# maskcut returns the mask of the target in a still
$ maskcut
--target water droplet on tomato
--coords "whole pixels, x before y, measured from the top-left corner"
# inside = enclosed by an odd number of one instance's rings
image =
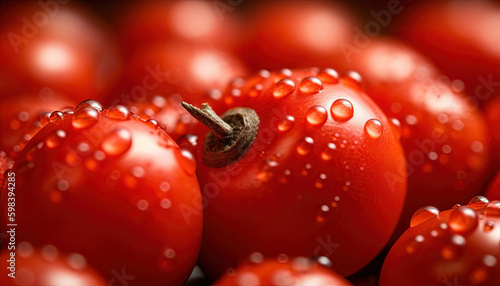
[[[105,153],[111,156],[121,155],[129,150],[132,145],[132,136],[131,132],[127,129],[123,128],[117,128],[104,136],[102,144],[102,148]]]
[[[62,112],[60,111],[55,111],[51,113],[49,117],[50,122],[54,122],[60,119],[63,119],[64,116]]]
[[[314,143],[314,140],[310,137],[306,137],[297,145],[296,150],[298,154],[303,156],[308,154],[312,151]]]
[[[343,122],[347,121],[353,117],[353,112],[354,112],[352,103],[349,100],[345,99],[338,99],[332,104],[331,108],[331,112],[333,119],[339,122]]]
[[[314,127],[319,127],[323,125],[326,121],[328,117],[326,109],[322,106],[316,105],[308,109],[307,113],[306,114],[306,120],[308,124]]]
[[[495,225],[495,223],[491,221],[486,221],[483,228],[484,232],[488,232],[492,231]]]
[[[258,264],[263,262],[264,258],[264,256],[259,252],[252,252],[254,253],[250,254],[249,259],[252,262]]]
[[[46,124],[50,122],[50,116],[51,114],[47,112],[45,112],[40,114],[39,121],[42,127],[46,125]]]
[[[460,235],[456,235],[456,234],[451,237],[451,241],[442,247],[440,253],[442,258],[450,261],[455,260],[462,256],[464,250],[463,246],[465,245],[465,239]]]
[[[148,209],[149,205],[149,204],[146,200],[142,199],[137,202],[137,206],[139,210],[144,211]]]
[[[80,254],[76,253],[71,253],[67,258],[67,264],[72,268],[76,270],[80,270],[85,268],[87,265],[87,263],[85,257]]]
[[[262,93],[263,87],[261,84],[257,84],[251,88],[248,93],[250,97],[257,97]]]
[[[160,201],[160,205],[163,209],[167,209],[171,207],[172,203],[169,199],[165,198],[164,198]]]
[[[339,82],[339,75],[337,71],[333,69],[329,68],[326,68],[320,71],[319,71],[317,76],[322,82],[326,83],[335,84]]]
[[[333,157],[334,153],[337,148],[335,144],[333,143],[328,143],[327,145],[322,151],[321,155],[320,155],[322,160],[327,161],[331,160]]]
[[[406,245],[405,249],[408,254],[412,254],[415,253],[422,244],[423,240],[424,242],[424,238],[422,235],[418,235],[413,238],[414,239],[409,240],[408,244]]]
[[[469,201],[468,206],[473,209],[476,210],[481,210],[485,208],[489,202],[489,201],[486,197],[482,196],[475,196]]]
[[[484,212],[484,216],[487,218],[496,218],[500,217],[500,201],[494,201],[488,204],[487,205]]]
[[[316,94],[320,92],[323,88],[323,84],[319,78],[311,76],[305,78],[300,82],[299,87],[300,90],[303,94],[310,95]]]
[[[61,131],[60,129],[53,132],[46,138],[45,143],[47,147],[52,149],[58,147],[64,140],[66,136],[66,134],[62,129]]]
[[[168,182],[164,181],[160,183],[160,190],[164,192],[166,192],[170,190],[170,184]]]
[[[156,130],[158,127],[158,122],[156,120],[152,119],[148,119],[146,122],[146,125],[150,128],[154,130]]]
[[[410,227],[413,227],[425,222],[433,218],[438,216],[439,212],[440,211],[436,208],[431,206],[427,206],[419,209],[414,213],[410,221]]]
[[[127,107],[120,105],[116,105],[107,110],[106,116],[109,118],[117,120],[126,120],[130,119],[130,115],[131,115],[129,110]]]
[[[285,116],[277,122],[277,127],[280,132],[286,132],[288,131],[294,126],[295,120],[293,116],[288,115],[286,116]]]
[[[451,230],[457,233],[464,234],[472,231],[476,228],[478,224],[478,220],[476,212],[471,208],[467,206],[461,206],[451,212],[448,224]]]
[[[102,112],[103,108],[103,107],[98,101],[92,100],[88,99],[90,100],[85,100],[79,103],[75,108],[75,112],[76,112],[81,109],[83,109],[89,107],[97,111],[98,112]]]
[[[383,129],[380,121],[376,119],[369,119],[365,124],[364,128],[365,132],[370,138],[375,139],[379,139],[382,134]]]
[[[314,185],[316,189],[322,189],[325,185],[327,176],[324,174],[320,174],[319,178],[317,180]]]
[[[360,89],[362,88],[362,84],[363,80],[361,75],[357,72],[353,71],[347,71],[345,75],[344,80],[348,81],[350,83],[354,86]]]
[[[75,109],[75,112],[73,116],[72,123],[73,127],[79,129],[86,128],[91,126],[97,123],[99,119],[99,114],[96,110],[89,106],[78,109]]]
[[[196,171],[196,163],[192,154],[192,153],[187,150],[183,149],[179,150],[181,151],[175,150],[175,152],[178,163],[179,163],[184,171],[189,175],[194,175]]]
[[[275,86],[273,92],[273,96],[276,98],[281,98],[290,95],[295,89],[295,84],[293,80],[287,78],[280,80]]]

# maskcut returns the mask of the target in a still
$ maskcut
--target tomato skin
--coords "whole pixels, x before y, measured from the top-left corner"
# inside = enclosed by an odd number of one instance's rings
[[[97,98],[105,94],[116,80],[119,72],[120,62],[116,49],[110,40],[111,36],[107,35],[104,29],[95,18],[79,5],[75,3],[61,3],[54,1],[32,1],[12,2],[4,5],[5,11],[2,15],[2,24],[0,28],[0,58],[2,62],[1,78],[13,82],[22,90],[27,87],[38,89],[46,87],[57,90],[78,101],[90,98]]]
[[[0,103],[0,128],[1,132],[0,141],[0,149],[4,150],[13,158],[17,158],[23,147],[42,126],[40,122],[40,115],[43,113],[50,113],[57,110],[62,110],[65,108],[71,108],[75,106],[75,102],[49,88],[43,88],[38,91],[33,91],[21,93],[14,93],[3,92],[2,95],[5,96]]]
[[[458,79],[463,81],[468,92],[478,106],[486,107],[489,100],[493,98],[498,91],[494,91],[500,79],[500,54],[498,50],[498,33],[497,28],[499,24],[500,6],[494,1],[469,1],[465,2],[443,1],[432,3],[424,1],[415,4],[395,27],[396,34],[411,44],[433,60],[440,69],[453,79]],[[493,80],[493,85],[487,84]]]
[[[83,259],[83,262],[78,254],[60,255],[57,249],[49,245],[44,248],[35,250],[28,242],[22,242],[18,244],[17,254],[15,257],[16,263],[15,279],[8,276],[9,272],[8,267],[10,266],[7,260],[10,259],[10,252],[2,252],[1,259],[2,266],[0,281],[1,285],[7,286],[22,285],[51,285],[55,286],[72,285],[84,285],[103,286],[108,285],[100,275],[93,269],[87,265]]]
[[[500,172],[497,172],[497,173],[490,183],[485,194],[485,196],[493,200],[500,200]]]
[[[431,217],[426,221],[409,228],[392,247],[384,263],[380,277],[379,286],[401,285],[415,286],[420,285],[499,285],[500,281],[500,248],[498,242],[500,235],[500,229],[496,227],[499,222],[498,212],[500,205],[500,201],[493,201],[486,205],[474,208],[471,204],[456,209],[443,211],[437,216]],[[457,220],[455,215],[461,213],[473,213],[475,218],[470,220]],[[469,224],[465,233],[457,231],[458,229]]]
[[[457,201],[464,201],[481,192],[490,174],[491,153],[489,134],[484,117],[479,110],[469,104],[463,92],[447,81],[428,60],[409,47],[395,39],[387,38],[377,38],[358,55],[354,56],[350,68],[360,72],[363,76],[367,93],[384,111],[388,117],[397,119],[400,124],[401,140],[404,149],[408,171],[408,187],[407,198],[400,225],[395,235],[396,238],[407,228],[412,214],[421,207],[430,204],[442,209]]]
[[[340,2],[310,1],[305,2],[297,1],[285,3],[278,1],[259,1],[250,11],[245,23],[245,28],[236,49],[238,56],[244,60],[246,64],[255,70],[263,68],[269,69],[290,68],[306,68],[312,66],[334,66],[343,61],[344,57],[342,45],[351,42],[354,36],[353,28],[357,22],[352,14]]]
[[[120,271],[125,268],[127,273],[136,277],[129,285],[183,284],[196,262],[201,241],[202,211],[185,218],[183,208],[199,208],[200,200],[199,185],[194,173],[195,162],[184,155],[172,139],[162,130],[133,116],[126,120],[112,119],[109,110],[102,111],[94,125],[79,130],[74,127],[75,120],[81,124],[88,122],[81,114],[82,110],[87,112],[89,107],[83,106],[63,118],[48,124],[33,137],[24,149],[12,170],[16,175],[16,222],[24,227],[18,229],[16,234],[18,241],[30,241],[36,248],[49,243],[66,252],[78,252],[108,280],[113,278],[112,270]],[[7,190],[2,191],[2,224],[7,222]],[[96,113],[90,110],[87,115]]]
[[[285,286],[302,285],[315,285],[346,286],[353,285],[341,276],[316,262],[304,257],[297,257],[289,259],[285,254],[281,261],[277,259],[273,258],[262,261],[250,262],[239,267],[235,270],[233,269],[214,284],[216,286],[258,285],[281,285]]]
[[[4,151],[0,151],[0,187],[4,188],[3,187],[3,186],[5,179],[5,172],[9,169],[11,169],[14,163],[14,160],[9,157]]]
[[[263,72],[258,75],[231,84],[223,94],[220,102],[213,103],[214,110],[221,114],[227,109],[235,107],[248,107],[254,109],[261,119],[256,139],[243,159],[223,168],[211,168],[198,161],[198,176],[204,198],[204,238],[200,260],[200,264],[209,277],[215,278],[221,275],[227,267],[233,267],[251,253],[257,251],[266,256],[276,256],[282,253],[307,256],[327,256],[332,262],[332,268],[344,275],[352,274],[371,260],[382,248],[389,238],[398,219],[405,196],[406,178],[402,149],[389,122],[381,111],[356,85],[351,78],[343,77],[338,84],[324,83],[320,94],[303,94],[298,88],[301,80],[309,76],[317,76],[317,70],[291,71]],[[324,106],[328,111],[333,102],[340,98],[349,99],[354,109],[354,117],[342,123],[333,121],[329,111],[324,125],[315,127],[309,126],[305,119],[307,110],[314,105]],[[297,87],[293,92],[281,98],[274,98],[273,91],[277,81],[284,77],[291,79]],[[372,118],[380,119],[383,129],[380,139],[369,139],[364,130],[365,123]],[[279,129],[276,125],[288,116],[294,116],[293,127]],[[198,146],[203,146],[205,133],[200,130]],[[255,96],[255,87],[259,83],[263,90]],[[371,237],[368,244],[365,237]],[[312,139],[314,144],[308,145]]]

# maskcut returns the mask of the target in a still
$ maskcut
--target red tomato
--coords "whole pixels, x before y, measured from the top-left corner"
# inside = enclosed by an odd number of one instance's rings
[[[130,2],[123,12],[119,23],[122,45],[127,52],[134,52],[138,48],[167,40],[173,40],[187,42],[203,42],[223,48],[228,46],[234,39],[235,33],[238,29],[238,22],[235,20],[233,11],[238,1],[216,1],[212,2],[206,1],[142,1],[138,2]]]
[[[1,269],[0,284],[5,286],[36,285],[67,286],[65,285],[90,285],[94,286],[115,285],[112,282],[106,283],[102,277],[93,269],[88,266],[85,257],[77,253],[73,253],[66,255],[61,255],[58,249],[52,245],[47,245],[39,249],[35,249],[30,243],[25,242],[21,242],[17,244],[15,252],[6,251],[2,252],[1,259],[2,268]],[[14,278],[8,275],[12,269],[15,273]],[[9,254],[16,253],[14,260]]]
[[[408,192],[399,230],[395,236],[399,236],[406,228],[412,214],[421,206],[431,204],[439,208],[444,208],[457,200],[465,200],[480,193],[489,175],[488,162],[490,158],[488,131],[483,116],[479,111],[469,105],[464,95],[457,86],[446,81],[427,60],[410,48],[399,42],[388,38],[380,38],[375,40],[359,54],[353,57],[349,67],[358,71],[363,75],[367,88],[367,94],[400,126],[401,142],[405,151],[408,174]]]
[[[412,218],[410,228],[402,235],[389,252],[382,269],[379,286],[403,285],[414,286],[426,285],[430,286],[439,285],[500,285],[500,229],[498,225],[500,221],[500,201],[493,201],[489,203],[487,199],[479,196],[472,199],[467,206],[455,205],[453,209],[441,212],[433,207],[426,207],[417,211]]]
[[[109,39],[110,38],[97,23],[96,19],[89,15],[81,8],[65,1],[27,1],[7,3],[2,16],[2,24],[0,28],[0,59],[2,63],[1,77],[16,82],[20,88],[30,87],[37,88],[47,87],[62,91],[69,96],[77,100],[100,96],[109,88],[116,78],[118,70],[119,62],[116,52]]]
[[[119,104],[128,105],[148,99],[156,95],[170,96],[175,93],[181,94],[185,101],[196,100],[209,90],[223,88],[231,79],[246,74],[245,67],[235,58],[229,54],[211,47],[180,42],[164,42],[162,43],[147,47],[135,53],[126,64],[119,85],[108,101],[111,105]]]
[[[213,285],[217,286],[260,285],[274,285],[291,286],[306,285],[329,286],[348,286],[352,284],[340,275],[323,266],[317,262],[304,257],[298,257],[290,259],[285,255],[281,255],[276,259],[264,259],[261,253],[253,253],[250,257],[251,261],[237,268],[236,270],[232,269],[228,270],[227,274]]]
[[[15,97],[7,93],[3,93],[4,97],[0,103],[0,128],[1,132],[0,141],[0,148],[6,151],[11,158],[16,158],[22,150],[26,144],[41,127],[49,121],[48,117],[52,111],[61,110],[76,106],[73,101],[55,92],[49,88],[43,88],[36,92],[27,92],[19,94]]]
[[[500,91],[500,41],[498,35],[498,27],[500,23],[500,5],[494,1],[441,1],[435,2],[422,1],[415,4],[402,19],[404,20],[397,25],[397,33],[435,61],[438,67],[453,79],[459,79],[465,82],[466,89],[475,103],[484,106],[488,99]]]
[[[128,285],[180,285],[186,281],[197,259],[201,241],[202,223],[202,213],[187,216],[184,209],[201,208],[199,185],[195,175],[196,164],[189,152],[180,150],[173,140],[161,129],[151,122],[145,122],[132,114],[124,107],[117,107],[102,111],[100,104],[94,101],[85,101],[78,105],[73,114],[52,113],[51,122],[42,128],[28,143],[12,169],[15,174],[15,222],[20,226],[16,233],[16,241],[29,241],[36,247],[51,243],[62,251],[79,253],[108,280],[114,277],[114,271],[136,277]],[[8,207],[9,190],[6,185],[1,194],[2,218],[3,225],[9,222]]]
[[[500,128],[497,127],[500,126],[500,96],[499,96],[489,101],[485,108],[485,115],[489,128],[492,138],[492,142],[494,153],[496,166],[500,166]]]
[[[3,189],[4,179],[5,179],[4,175],[7,170],[12,168],[14,162],[4,151],[0,151],[0,187],[2,187]]]
[[[344,57],[344,51],[346,44],[351,42],[354,36],[353,28],[356,23],[353,16],[339,3],[320,1],[309,1],[305,2],[297,1],[258,1],[256,6],[251,11],[245,24],[246,29],[241,38],[237,54],[251,67],[255,69],[265,68],[276,69],[285,67],[292,68],[304,68],[312,66],[322,66],[336,64]]]
[[[404,202],[406,183],[403,153],[392,126],[382,111],[363,93],[354,74],[339,78],[335,70],[310,70],[295,71],[285,70],[270,73],[264,70],[252,77],[233,82],[214,106],[220,113],[234,107],[244,107],[242,119],[238,113],[225,119],[234,124],[235,133],[229,132],[229,142],[240,142],[230,147],[217,142],[213,133],[203,141],[205,134],[200,128],[198,136],[204,155],[198,166],[198,175],[205,200],[204,236],[200,264],[210,277],[218,277],[228,267],[233,267],[251,253],[257,251],[266,256],[276,256],[282,253],[305,256],[326,256],[332,261],[332,267],[343,275],[352,274],[369,262],[382,248],[392,234]],[[183,139],[182,146],[189,142]],[[392,176],[397,176],[398,180],[392,180]],[[246,127],[238,126],[244,122]]]
[[[490,184],[485,195],[486,196],[491,199],[494,200],[500,200],[500,172],[497,172],[497,173],[493,179],[490,183]]]

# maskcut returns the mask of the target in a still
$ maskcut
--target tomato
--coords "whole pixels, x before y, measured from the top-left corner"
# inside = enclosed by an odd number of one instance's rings
[[[390,251],[383,265],[379,286],[402,285],[430,285],[500,285],[500,248],[500,228],[498,228],[500,209],[500,201],[489,202],[485,197],[474,197],[466,206],[455,205],[452,210],[440,211],[434,207],[425,207],[417,211],[412,218],[410,228],[399,238]]]
[[[494,1],[469,1],[465,2],[441,1],[434,3],[424,1],[412,6],[396,27],[396,33],[427,55],[451,78],[462,80],[465,84],[466,89],[476,105],[484,107],[490,98],[499,93],[500,77],[500,53],[498,47],[500,43],[498,37],[498,27],[500,23],[500,5]]]
[[[204,238],[199,262],[209,277],[218,277],[228,267],[235,267],[241,259],[256,251],[267,257],[282,254],[308,256],[326,256],[332,261],[332,267],[342,275],[352,274],[369,262],[382,248],[392,234],[404,202],[406,183],[403,153],[391,123],[373,101],[366,96],[359,86],[358,75],[353,72],[341,77],[333,69],[311,70],[284,70],[273,72],[263,71],[251,77],[235,81],[227,87],[220,101],[213,103],[214,109],[221,114],[231,108],[232,115],[222,116],[235,127],[211,127],[217,132],[206,135],[200,128],[195,155],[198,159],[198,176],[204,199]],[[185,136],[179,142],[183,147],[193,143]],[[184,104],[194,114],[200,115],[200,110]],[[205,106],[201,114],[207,114],[212,110]],[[228,141],[218,142],[216,135]]]
[[[270,69],[276,69],[285,67],[292,68],[306,68],[310,66],[322,66],[336,64],[344,57],[345,44],[350,42],[354,36],[353,29],[356,23],[353,16],[339,3],[320,1],[309,1],[305,2],[297,1],[290,2],[270,1],[260,1],[250,12],[246,24],[246,28],[241,40],[237,53],[249,66],[255,69],[263,68]]]
[[[152,121],[145,122],[121,106],[103,110],[97,101],[86,101],[79,104],[73,112],[52,112],[49,122],[30,140],[12,168],[15,178],[15,221],[19,226],[16,233],[16,241],[28,241],[36,247],[50,244],[65,252],[78,252],[109,281],[114,277],[114,271],[136,277],[128,285],[179,285],[185,282],[196,262],[201,242],[202,222],[202,213],[186,216],[185,208],[201,208],[199,185],[195,175],[196,164],[189,152],[180,150],[173,140]],[[2,226],[9,222],[9,190],[5,186],[1,194]]]
[[[496,200],[500,200],[500,170],[491,181],[489,185],[485,194],[488,198]]]
[[[204,1],[143,1],[139,2],[129,2],[122,13],[119,22],[120,36],[123,48],[127,54],[134,52],[142,47],[167,40],[172,40],[186,42],[196,42],[209,44],[224,49],[230,46],[239,28],[239,24],[231,12],[239,5],[238,1],[216,1],[212,2]]]
[[[352,57],[352,61],[349,67],[358,71],[363,75],[368,95],[384,110],[388,117],[400,126],[401,142],[405,152],[408,177],[408,193],[400,225],[396,237],[406,229],[412,214],[422,206],[431,204],[439,208],[445,208],[457,200],[462,201],[480,193],[489,175],[489,162],[490,157],[489,136],[484,118],[480,112],[469,104],[460,88],[456,86],[438,73],[436,68],[426,59],[409,47],[396,40],[388,38],[373,39],[370,45],[357,55]]]
[[[5,286],[24,285],[49,285],[54,286],[77,285],[84,285],[101,286],[108,285],[100,275],[95,270],[88,266],[84,257],[77,253],[61,254],[57,248],[52,245],[46,245],[36,250],[30,243],[24,241],[17,244],[15,252],[6,251],[2,252],[1,259],[2,268],[1,272],[0,283]],[[13,259],[11,253],[16,253]],[[109,285],[115,285],[111,280]],[[10,274],[15,277],[8,276]]]
[[[5,178],[4,175],[7,170],[12,168],[14,162],[4,151],[0,151],[0,187],[4,188],[3,187],[4,182]]]
[[[0,103],[0,128],[1,132],[0,141],[0,148],[6,151],[11,158],[16,158],[22,150],[25,145],[31,138],[45,123],[49,121],[48,117],[52,111],[59,110],[75,106],[74,102],[62,95],[55,92],[49,88],[43,88],[36,92],[26,92],[14,95],[3,93],[4,97]]]
[[[289,258],[283,254],[276,258],[264,260],[262,254],[258,253],[253,253],[250,257],[250,262],[235,269],[228,270],[227,274],[213,285],[219,286],[256,285],[281,285],[286,286],[301,285],[346,286],[352,285],[345,278],[323,266],[319,263],[304,257]]]
[[[496,166],[500,166],[500,130],[498,127],[500,124],[500,96],[499,96],[489,101],[484,110],[486,119],[491,135],[492,142],[494,153]]]
[[[97,20],[76,4],[71,4],[66,1],[50,1],[14,2],[4,4],[0,29],[0,59],[2,63],[1,77],[14,82],[21,88],[31,87],[37,89],[46,87],[60,91],[76,100],[83,100],[90,97],[94,98],[100,96],[109,89],[116,79],[119,67],[119,60],[116,50]]]

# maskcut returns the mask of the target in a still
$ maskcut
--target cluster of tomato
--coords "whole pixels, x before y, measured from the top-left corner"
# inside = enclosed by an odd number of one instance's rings
[[[236,0],[85,3],[62,0],[2,2],[0,25],[0,146],[1,224],[0,285],[270,285],[500,285],[500,176],[496,176],[500,163],[500,38],[498,34],[500,4],[483,1],[414,2],[401,0],[359,1],[254,1]]]

